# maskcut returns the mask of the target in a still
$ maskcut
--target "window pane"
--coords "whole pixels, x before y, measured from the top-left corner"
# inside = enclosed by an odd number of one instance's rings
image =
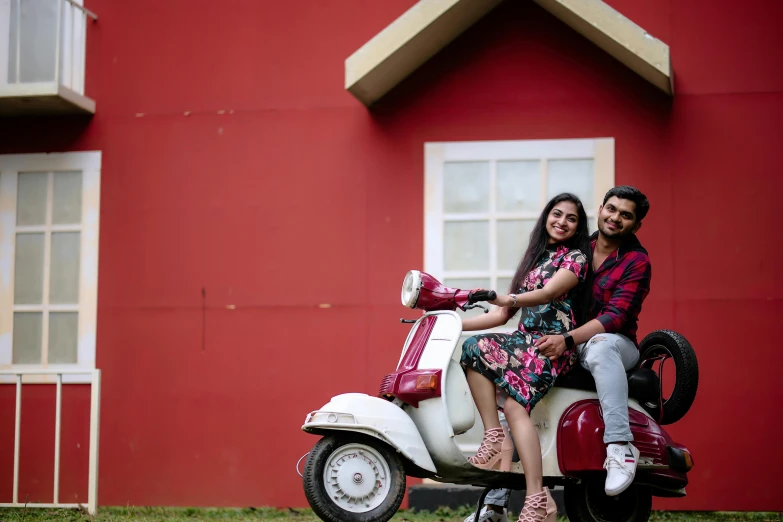
[[[497,253],[498,257],[497,264],[499,270],[515,270],[519,264],[522,257],[529,242],[529,236],[535,224],[535,220],[499,220],[497,223]]]
[[[8,61],[7,78],[8,83],[16,83],[16,48],[18,27],[16,26],[18,5],[16,1],[10,1],[10,10],[5,11],[10,15],[9,22],[9,30],[8,47],[4,47],[8,50]],[[8,5],[7,0],[4,5]]]
[[[497,163],[497,192],[496,199],[498,212],[537,212],[542,208],[541,201],[541,167],[539,161],[502,161]]]
[[[43,294],[44,242],[45,238],[44,234],[16,234],[14,292],[14,304],[42,304]]]
[[[48,362],[52,363],[77,363],[77,357],[78,313],[70,313],[51,312],[49,318]]]
[[[444,268],[448,271],[471,270],[489,270],[489,223],[485,221],[467,221],[465,222],[446,222],[444,228]]]
[[[588,213],[588,227],[590,234],[592,234],[597,231],[597,215]]]
[[[453,213],[487,212],[489,208],[489,162],[446,162],[444,166],[444,212]]]
[[[490,278],[463,279],[447,278],[443,281],[444,286],[466,290],[470,290],[478,288],[490,289]],[[484,313],[483,309],[477,308],[464,311],[457,309],[456,311],[463,319],[480,315]],[[492,305],[485,303],[480,303],[491,309]]]
[[[548,166],[548,197],[551,198],[563,192],[570,192],[576,194],[581,200],[586,210],[592,210],[593,192],[593,160],[550,160]]]
[[[81,172],[59,172],[54,174],[53,210],[52,219],[53,224],[81,224],[82,185]]]
[[[498,277],[497,282],[497,286],[496,291],[500,294],[518,293],[516,292],[510,292],[509,289],[511,282],[513,278],[509,277]]]
[[[55,76],[56,37],[57,15],[60,4],[55,0],[22,0],[21,2],[11,1],[10,18],[10,30],[12,37],[9,42],[10,51],[9,58],[9,81],[14,82],[36,82],[53,81]],[[16,78],[17,31],[19,33],[20,49],[20,78]],[[21,3],[21,28],[17,26],[17,8]]]
[[[42,336],[42,313],[15,312],[14,315],[12,352],[12,360],[13,364],[41,364]]]
[[[54,304],[78,304],[79,298],[80,238],[80,232],[70,232],[66,233],[52,233],[51,258],[50,289],[49,303]]]
[[[17,200],[17,226],[36,225],[44,225],[46,221],[46,212],[48,173],[18,173]]]

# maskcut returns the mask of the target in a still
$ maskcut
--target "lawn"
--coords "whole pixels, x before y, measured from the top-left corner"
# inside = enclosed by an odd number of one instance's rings
[[[319,522],[309,509],[279,509],[263,508],[229,509],[161,508],[100,508],[97,517],[92,517],[83,512],[75,510],[11,509],[0,508],[0,520],[10,522],[14,521],[35,522],[43,521],[84,522],[124,522],[128,521],[149,522],[186,522],[227,520],[235,522],[253,522],[262,521]],[[780,513],[654,512],[650,521],[759,521],[782,522],[783,518]],[[391,522],[462,522],[469,513],[471,508],[466,507],[457,510],[443,509],[434,513],[401,511],[393,518]]]

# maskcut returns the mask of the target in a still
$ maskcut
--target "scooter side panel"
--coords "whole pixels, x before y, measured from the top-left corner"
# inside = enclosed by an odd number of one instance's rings
[[[420,359],[417,369],[421,370],[436,369],[441,370],[441,387],[442,392],[441,400],[448,416],[447,428],[449,437],[466,432],[475,424],[473,401],[463,370],[453,356],[462,331],[461,318],[453,311],[436,312],[438,319],[430,335],[425,349]]]
[[[475,425],[474,403],[469,387],[461,366],[451,358],[448,363],[447,369],[442,376],[442,387],[445,391],[443,396],[447,411],[450,425],[452,430],[452,434],[458,435],[466,432]]]
[[[469,463],[461,447],[457,444],[454,436],[449,435],[445,427],[448,422],[448,418],[442,403],[434,398],[419,403],[419,408],[406,407],[418,427],[435,463],[437,470],[437,475],[434,479],[449,483],[479,485],[494,485],[506,487],[520,487],[515,478],[521,476],[522,469],[518,462],[512,467],[512,473],[503,473],[495,471],[486,471],[475,467]]]
[[[441,400],[435,398],[419,402],[419,408],[408,406],[404,407],[421,434],[439,474],[451,477],[453,472],[445,472],[456,468],[472,468],[466,459],[459,447],[455,444],[453,435],[448,427],[450,423],[447,412]]]
[[[396,449],[412,462],[421,468],[434,473],[436,469],[417,427],[409,416],[398,406],[380,398],[358,393],[349,393],[336,396],[321,408],[307,415],[302,430],[306,432],[343,431],[362,433],[377,437]]]
[[[567,476],[578,477],[587,473],[603,471],[603,463],[606,457],[606,446],[603,441],[604,427],[600,405],[596,398],[577,402],[565,412],[558,427],[558,436],[562,442],[558,447],[559,461],[562,473]],[[670,468],[670,459],[667,446],[674,444],[670,437],[656,422],[643,412],[630,406],[629,411],[629,420],[634,444],[640,452],[636,482],[645,482],[644,477],[648,476],[657,483],[665,480],[672,487],[684,487],[687,483],[686,475]],[[566,441],[579,441],[570,444]]]
[[[458,315],[454,312],[436,312],[427,315],[437,315],[437,320],[430,334],[425,348],[420,357],[417,368],[420,369],[445,369],[448,363],[451,358],[462,331],[461,326],[461,321]]]
[[[531,413],[531,419],[538,433],[542,454],[542,469],[544,477],[559,477],[563,476],[558,460],[558,440],[559,436],[558,421],[573,403],[583,400],[595,398],[596,394],[592,392],[567,388],[560,388],[554,387],[536,404]]]

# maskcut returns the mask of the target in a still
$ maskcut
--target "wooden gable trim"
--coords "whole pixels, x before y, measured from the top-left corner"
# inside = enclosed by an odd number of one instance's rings
[[[421,0],[345,60],[345,88],[366,106],[372,105],[433,56],[498,5],[503,0]],[[640,27],[600,0],[534,0],[539,5],[664,92],[673,96],[673,79],[668,45],[649,34]]]

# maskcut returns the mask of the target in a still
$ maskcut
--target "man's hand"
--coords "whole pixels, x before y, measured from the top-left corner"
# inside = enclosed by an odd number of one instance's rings
[[[553,361],[558,359],[563,354],[566,349],[565,338],[561,335],[546,335],[536,340],[535,345],[539,350],[541,354]]]

